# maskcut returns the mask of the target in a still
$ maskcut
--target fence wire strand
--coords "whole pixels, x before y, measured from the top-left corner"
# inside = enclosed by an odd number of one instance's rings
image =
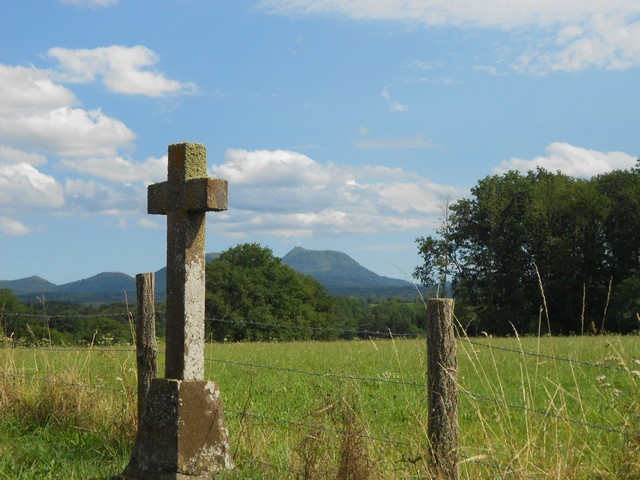
[[[110,391],[120,393],[125,392],[124,388],[121,389],[99,385],[89,385],[73,382],[68,382],[35,376],[19,375],[14,373],[10,373],[4,370],[0,370],[0,375],[4,377],[8,377],[16,379],[20,379],[52,384],[68,386],[77,388]]]
[[[494,345],[491,345],[481,342],[474,341],[466,337],[462,339],[464,342],[475,346],[479,346],[484,348],[512,353],[534,357],[542,358],[555,361],[559,361],[586,366],[625,371],[630,371],[624,366],[609,365],[602,362],[592,362],[581,360],[572,359],[570,358],[522,350]]]
[[[343,379],[361,381],[385,383],[393,384],[406,385],[416,387],[427,387],[427,383],[409,382],[382,378],[370,377],[364,377],[352,375],[306,371],[287,367],[282,367],[244,362],[240,362],[231,360],[216,359],[210,358],[205,358],[205,361],[243,366],[253,368],[265,369],[281,371],[292,373],[297,373],[312,376],[328,378]]]
[[[245,326],[257,326],[263,328],[273,328],[295,330],[303,330],[317,332],[323,331],[336,333],[363,336],[376,336],[394,338],[418,338],[422,336],[421,334],[401,333],[396,333],[389,330],[385,332],[362,330],[350,330],[338,328],[309,326],[305,325],[290,325],[275,323],[271,323],[251,321],[245,321],[211,318],[204,319],[212,324],[217,323],[235,324]]]

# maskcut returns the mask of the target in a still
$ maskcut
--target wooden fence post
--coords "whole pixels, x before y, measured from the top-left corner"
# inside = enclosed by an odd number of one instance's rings
[[[137,309],[136,336],[136,349],[138,384],[138,418],[139,422],[142,415],[144,403],[152,380],[157,377],[157,348],[155,326],[154,286],[155,282],[155,273],[143,273],[136,275]]]
[[[430,461],[435,470],[436,478],[441,479],[458,479],[458,457],[459,429],[457,411],[457,356],[453,322],[454,299],[428,299],[427,312],[427,324],[428,390],[428,436],[430,448]]]

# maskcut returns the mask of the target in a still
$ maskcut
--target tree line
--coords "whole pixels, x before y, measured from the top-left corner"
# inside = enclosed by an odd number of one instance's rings
[[[214,261],[206,265],[206,291],[205,310],[207,339],[214,341],[279,341],[366,338],[375,332],[405,334],[417,334],[423,330],[425,311],[421,302],[398,298],[357,298],[331,296],[325,287],[310,276],[299,273],[281,262],[268,247],[254,243],[238,245],[224,252]],[[85,305],[55,301],[20,302],[9,289],[0,289],[0,340],[14,344],[45,344],[88,345],[128,344],[132,342],[132,320],[127,313],[130,308],[123,302],[104,305]],[[164,304],[156,304],[156,330],[159,337],[164,337]]]
[[[495,334],[530,333],[579,334],[609,332],[626,333],[640,329],[640,159],[634,169],[614,171],[588,179],[578,179],[540,169],[523,174],[513,172],[485,177],[471,190],[471,196],[443,206],[441,226],[433,236],[420,237],[416,240],[423,263],[416,268],[413,276],[425,285],[450,287],[455,298],[458,319],[471,335],[483,331]]]

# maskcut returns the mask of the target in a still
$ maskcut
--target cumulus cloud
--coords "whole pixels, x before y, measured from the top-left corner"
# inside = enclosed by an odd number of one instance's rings
[[[108,184],[93,180],[67,179],[64,187],[67,203],[66,207],[68,211],[84,213],[94,213],[112,215],[119,215],[124,213],[137,214],[146,200],[146,193],[144,189],[136,185],[114,184]]]
[[[500,166],[494,170],[499,174],[511,170],[526,172],[540,167],[552,172],[559,171],[570,176],[580,178],[586,178],[618,169],[630,169],[637,163],[635,158],[623,152],[601,152],[580,147],[561,142],[556,142],[551,144],[545,149],[546,155],[527,160],[515,157],[501,162]]]
[[[330,168],[324,168],[306,155],[288,150],[258,150],[250,151],[239,149],[228,149],[225,154],[225,162],[221,165],[214,167],[215,174],[237,185],[246,185],[276,188],[283,186],[300,185],[310,185],[314,188],[322,188],[329,182],[331,175]]]
[[[0,65],[0,83],[2,87],[0,91],[0,114],[4,117],[15,117],[19,115],[28,116],[32,114],[64,107],[78,105],[79,101],[70,90],[53,82],[45,72],[34,68],[27,68],[19,66]]]
[[[340,15],[355,19],[399,21],[430,26],[450,26],[470,28],[486,28],[510,31],[518,29],[534,28],[540,33],[551,35],[538,45],[527,46],[513,66],[519,70],[538,73],[546,73],[552,71],[575,71],[591,67],[621,69],[640,66],[640,4],[635,0],[566,0],[560,1],[504,0],[466,1],[436,0],[380,0],[373,2],[366,0],[260,0],[259,5],[268,12],[284,15]]]
[[[166,179],[166,155],[158,158],[150,157],[138,163],[125,155],[131,150],[135,135],[123,122],[107,115],[99,109],[84,109],[74,94],[51,78],[51,72],[38,69],[0,65],[0,142],[0,215],[3,219],[2,231],[14,234],[25,234],[31,231],[21,222],[20,215],[33,212],[121,214],[144,212],[145,185]]]
[[[633,67],[640,66],[640,22],[630,22],[623,18],[617,17],[605,17],[597,15],[581,24],[570,24],[560,30],[557,35],[555,46],[548,48],[539,47],[521,55],[515,67],[520,70],[543,74],[554,71],[564,71],[575,72],[591,67],[615,70],[623,70]]]
[[[102,47],[93,49],[68,49],[57,47],[49,50],[48,55],[59,62],[55,75],[58,80],[69,83],[86,83],[101,80],[110,91],[117,93],[157,97],[173,94],[194,93],[198,88],[192,83],[184,83],[166,78],[162,72],[146,70],[158,62],[159,56],[154,52],[146,47],[138,45],[133,47],[119,46]]]
[[[20,222],[7,217],[0,217],[0,234],[9,235],[22,235],[30,233],[30,229],[27,226]]]
[[[77,159],[65,159],[61,160],[60,165],[70,170],[88,174],[111,181],[124,183],[139,182],[146,184],[154,183],[166,180],[167,172],[167,155],[157,158],[153,156],[142,162],[135,162],[123,158],[119,156],[113,157],[93,157]]]
[[[128,147],[135,137],[134,133],[122,122],[106,115],[100,110],[86,110],[68,107],[62,107],[51,110],[45,110],[28,115],[4,115],[0,112],[0,140],[11,141],[18,145],[27,145],[58,156],[67,157],[79,157],[93,155],[114,156],[119,148]]]
[[[135,137],[134,133],[120,121],[106,115],[100,110],[86,110],[75,107],[79,102],[72,92],[52,81],[45,72],[37,69],[0,65],[0,83],[3,87],[0,91],[0,142],[16,149],[21,147],[43,151],[53,155],[69,157],[92,155],[115,156],[117,149],[128,147]]]
[[[27,211],[34,209],[54,209],[64,204],[63,188],[54,177],[44,174],[28,163],[17,163],[15,164],[0,164],[0,204],[4,209],[11,208]]]
[[[0,163],[26,163],[32,165],[43,165],[47,163],[47,160],[45,156],[35,153],[31,153],[20,150],[7,145],[0,144]]]
[[[247,234],[253,232],[281,236],[304,237],[356,233],[373,233],[389,231],[407,231],[428,228],[436,224],[442,197],[460,197],[464,193],[455,187],[438,185],[419,175],[402,169],[378,166],[358,167],[318,162],[303,154],[284,150],[251,150],[231,149],[226,152],[224,164],[212,167],[213,174],[229,180],[231,215],[223,221],[228,233]]]

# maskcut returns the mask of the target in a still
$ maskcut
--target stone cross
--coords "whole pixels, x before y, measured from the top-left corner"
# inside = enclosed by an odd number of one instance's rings
[[[168,149],[168,181],[148,186],[148,214],[167,214],[166,355],[165,377],[182,380],[199,380],[204,378],[205,280],[205,212],[226,210],[228,203],[228,187],[227,180],[206,177],[206,149],[204,145],[193,143],[171,144]]]

